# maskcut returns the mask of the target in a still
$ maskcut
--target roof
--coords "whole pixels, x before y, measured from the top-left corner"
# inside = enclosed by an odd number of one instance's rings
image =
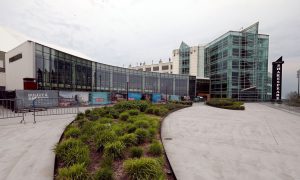
[[[74,50],[66,48],[64,48],[60,46],[34,39],[15,31],[10,29],[11,28],[1,27],[0,25],[0,40],[1,38],[0,45],[0,51],[7,52],[15,48],[26,41],[33,42],[52,48],[66,53],[72,55],[85,59],[90,60],[92,60],[92,58],[84,54]]]

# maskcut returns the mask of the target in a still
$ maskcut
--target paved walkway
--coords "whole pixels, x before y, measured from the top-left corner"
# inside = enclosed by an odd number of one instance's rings
[[[208,106],[201,104],[197,104],[192,107],[181,110],[171,114],[164,120],[162,127],[162,136],[164,145],[171,164],[176,175],[179,180],[213,180],[217,179],[240,180],[300,180],[300,116],[296,114],[290,113],[272,108],[262,104],[254,103],[246,103],[246,111],[237,111],[221,109]]]
[[[74,119],[75,115],[60,115],[37,117],[37,123],[33,125],[33,116],[28,114],[25,118],[26,124],[19,124],[20,118],[6,119],[0,119],[0,180],[4,179],[11,180],[33,180],[37,179],[42,180],[52,180],[53,178],[55,155],[52,150],[54,146],[59,140],[62,133],[66,125],[67,125]]]

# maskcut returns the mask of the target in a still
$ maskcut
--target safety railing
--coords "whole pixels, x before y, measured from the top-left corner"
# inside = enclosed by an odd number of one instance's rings
[[[24,109],[24,104],[22,99],[0,99],[0,119],[14,118],[21,117],[22,119],[20,123],[24,122],[24,114],[27,112],[29,112],[29,109],[25,108]]]

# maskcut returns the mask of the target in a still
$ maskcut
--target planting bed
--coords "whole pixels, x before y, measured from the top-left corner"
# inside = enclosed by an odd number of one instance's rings
[[[162,144],[160,138],[159,130],[162,117],[171,111],[189,106],[189,105],[176,102],[155,105],[145,101],[122,101],[111,107],[96,108],[77,115],[76,119],[66,128],[60,142],[56,146],[54,150],[56,154],[56,165],[54,179],[100,179],[104,180],[115,179],[170,179],[174,179],[171,169],[166,159]]]

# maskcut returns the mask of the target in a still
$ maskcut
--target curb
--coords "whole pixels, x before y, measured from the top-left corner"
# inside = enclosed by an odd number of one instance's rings
[[[166,114],[166,115],[161,118],[159,131],[160,137],[161,142],[163,147],[165,157],[166,157],[167,162],[170,167],[171,172],[173,177],[174,177],[175,180],[177,180],[177,178],[172,167],[166,152],[165,149],[162,139],[161,130],[162,130],[162,126],[163,122],[168,115],[174,112],[187,108],[192,107],[192,106],[193,105],[177,109],[172,110]]]

